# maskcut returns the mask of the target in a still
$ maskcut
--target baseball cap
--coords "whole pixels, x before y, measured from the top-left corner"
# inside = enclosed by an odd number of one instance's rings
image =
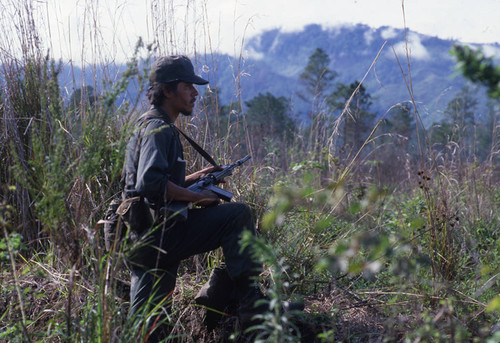
[[[166,56],[160,57],[153,62],[149,76],[150,84],[154,84],[155,82],[166,83],[174,81],[181,81],[201,85],[207,84],[209,82],[194,73],[194,68],[189,58],[183,55],[174,55],[172,56]]]

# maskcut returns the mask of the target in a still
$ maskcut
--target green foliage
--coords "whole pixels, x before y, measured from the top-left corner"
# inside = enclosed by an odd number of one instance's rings
[[[285,149],[287,145],[291,143],[296,131],[295,125],[291,118],[289,101],[284,97],[276,97],[268,92],[264,94],[260,93],[249,101],[245,102],[247,108],[246,115],[247,129],[254,147],[254,158],[260,159],[269,154],[278,154]]]
[[[452,341],[461,342],[465,342],[470,341],[471,335],[466,328],[460,325],[453,316],[454,311],[452,303],[447,301],[441,301],[440,307],[439,317],[427,312],[421,313],[421,318],[422,322],[420,326],[408,334],[407,338],[410,340],[419,340],[431,342],[448,342]]]
[[[14,106],[10,109],[14,125],[10,127],[7,135],[12,137],[8,146],[6,162],[10,170],[2,175],[2,183],[16,183],[20,185],[17,193],[28,192],[29,198],[33,202],[31,220],[40,223],[50,242],[69,250],[74,257],[78,250],[82,232],[74,229],[80,225],[87,225],[92,223],[75,223],[75,217],[96,212],[95,204],[103,204],[109,196],[117,190],[117,180],[121,170],[124,150],[129,132],[126,124],[120,127],[119,120],[126,122],[125,116],[131,109],[126,104],[116,109],[116,98],[125,91],[132,78],[143,79],[138,67],[138,61],[133,59],[122,79],[99,96],[94,92],[90,95],[86,93],[92,91],[92,86],[85,87],[85,96],[78,99],[76,91],[68,108],[61,97],[58,84],[59,68],[52,60],[28,61],[20,88],[10,88],[6,95]],[[25,113],[34,113],[29,125],[23,126]],[[26,232],[25,236],[36,236],[35,232]],[[23,130],[23,136],[18,135],[19,130]],[[20,96],[28,92],[29,97]],[[22,203],[18,209],[25,208]],[[26,221],[24,225],[30,227]]]
[[[133,113],[135,104],[123,103],[118,106],[118,101],[132,81],[141,84],[147,71],[140,69],[138,58],[133,58],[121,79],[104,86],[100,95],[89,86],[83,87],[84,91],[76,91],[67,106],[61,95],[58,83],[60,68],[50,59],[21,61],[9,67],[22,72],[5,75],[17,75],[7,81],[1,109],[8,125],[2,126],[2,150],[2,171],[0,175],[2,185],[17,185],[1,195],[2,206],[0,215],[3,228],[6,224],[14,231],[4,235],[0,242],[1,265],[8,262],[12,268],[2,268],[1,280],[10,269],[14,277],[14,289],[8,293],[16,296],[18,305],[6,307],[1,327],[2,337],[9,337],[9,341],[29,341],[39,336],[49,340],[94,341],[109,341],[114,327],[119,326],[127,316],[121,304],[115,302],[113,290],[117,281],[109,276],[117,274],[123,262],[123,252],[114,252],[112,256],[102,256],[99,226],[93,229],[111,196],[119,190],[118,180],[123,163],[124,150],[130,134],[129,120]],[[35,310],[24,304],[25,298],[35,303],[42,303],[46,300],[44,289],[53,263],[62,269],[69,268],[68,275],[61,286],[61,297],[67,299],[64,306],[50,311],[60,303],[49,304],[46,314],[24,315]],[[36,264],[45,267],[43,275],[33,274],[34,278],[41,277],[39,292],[24,286],[32,268],[17,269],[14,264],[21,249],[25,249],[27,257],[23,259],[23,266],[29,265],[29,256],[39,254],[45,257]],[[78,282],[80,272],[97,283],[85,286]],[[24,318],[15,326],[5,326],[4,321],[20,317]],[[85,305],[78,302],[80,296],[89,301]],[[143,47],[139,43],[136,53]],[[4,207],[4,200],[11,204]],[[67,272],[60,269],[57,274]]]
[[[500,98],[500,66],[495,66],[492,57],[486,57],[481,49],[474,50],[467,46],[454,45],[451,51],[458,61],[458,68],[462,74],[473,82],[482,84],[488,88],[488,95],[492,98]]]
[[[25,341],[25,337],[23,336],[23,332],[21,323],[17,322],[19,323],[15,323],[11,326],[6,328],[2,328],[0,332],[0,340],[2,340],[14,343],[15,342],[23,342]]]
[[[405,295],[417,288],[429,296],[435,294],[440,299],[449,299],[445,303],[430,299],[425,305],[432,319],[424,316],[408,337],[444,340],[454,337],[460,340],[469,339],[477,329],[478,320],[470,318],[471,311],[487,310],[493,315],[498,309],[498,283],[495,287],[499,267],[495,263],[498,240],[496,227],[497,219],[486,225],[476,221],[468,222],[456,211],[466,205],[467,200],[454,197],[450,188],[445,193],[430,194],[430,190],[439,187],[426,175],[419,172],[422,193],[400,194],[389,195],[376,187],[361,190],[333,184],[324,188],[318,188],[314,177],[318,172],[314,164],[302,162],[291,167],[296,172],[303,171],[304,178],[276,185],[269,203],[270,210],[263,218],[262,224],[267,239],[289,267],[286,280],[302,285],[299,289],[306,290],[305,283],[335,277],[340,285],[347,281],[350,289],[379,288],[393,288],[396,295],[387,301],[391,303],[407,302]],[[473,263],[471,257],[466,251],[475,251],[485,258],[482,266],[493,263],[480,283],[472,281],[482,267]],[[450,309],[448,322],[443,323],[434,321],[437,311],[444,310],[444,304]],[[336,214],[331,208],[339,208],[339,202],[347,198],[350,205],[344,214]],[[471,242],[483,242],[489,249],[484,249],[465,243],[465,237],[471,234],[475,237]],[[459,326],[455,317],[471,319],[471,325],[465,328]],[[459,290],[466,299],[454,299],[455,290]],[[466,297],[473,297],[482,303],[470,304]],[[491,321],[494,316],[488,315],[481,320]],[[473,291],[479,287],[486,293]]]
[[[16,256],[21,250],[26,248],[22,241],[22,237],[19,233],[13,232],[6,237],[3,237],[0,241],[0,265],[6,263],[10,263],[10,253],[8,248],[8,244],[9,245],[11,253]]]
[[[11,256],[17,256],[18,252],[26,248],[24,244],[22,235],[15,231],[10,232],[10,224],[12,223],[13,213],[14,208],[10,205],[0,202],[0,225],[2,237],[0,240],[0,266],[11,263]]]
[[[248,232],[244,232],[241,242],[243,248],[247,247],[251,247],[254,258],[261,263],[269,267],[270,273],[269,277],[270,281],[270,285],[266,290],[266,294],[269,298],[269,310],[267,313],[256,315],[256,318],[262,320],[262,324],[257,325],[249,328],[247,332],[257,331],[254,342],[275,342],[279,343],[286,342],[300,342],[300,333],[290,319],[293,313],[287,312],[283,312],[282,305],[287,299],[282,292],[289,287],[289,283],[283,278],[288,268],[284,263],[284,259],[277,256],[272,246],[266,243],[265,239],[256,237]],[[266,302],[268,300],[258,300]]]
[[[278,138],[279,136],[284,134],[286,138],[290,139],[293,137],[295,130],[295,126],[290,116],[289,109],[289,101],[284,97],[276,97],[268,92],[264,94],[260,93],[255,97],[244,104],[248,107],[246,114],[249,124],[249,128],[254,138],[259,139],[260,134],[264,136],[270,136]]]

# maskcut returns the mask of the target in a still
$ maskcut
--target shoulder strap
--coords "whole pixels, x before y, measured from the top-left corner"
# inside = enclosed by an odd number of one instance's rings
[[[220,167],[211,156],[192,139],[188,136],[181,130],[175,126],[175,125],[165,118],[165,113],[164,115],[160,109],[154,108],[160,112],[160,115],[151,111],[149,111],[144,114],[140,116],[138,120],[159,119],[164,121],[166,123],[172,128],[184,136],[184,137],[190,144],[201,156],[205,158],[205,160],[215,167]]]
[[[170,123],[170,126],[175,129],[184,136],[187,141],[191,144],[194,149],[212,165],[215,167],[219,167],[219,166],[211,156],[202,148],[192,139],[188,136],[181,130],[178,128],[172,123]]]

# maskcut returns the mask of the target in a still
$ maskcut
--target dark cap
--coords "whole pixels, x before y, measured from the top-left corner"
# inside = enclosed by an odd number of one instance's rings
[[[201,85],[207,84],[208,81],[195,74],[193,65],[188,57],[181,55],[176,55],[172,56],[165,56],[159,58],[152,63],[149,79],[151,85],[157,82],[162,83],[166,83],[174,81],[181,81]]]

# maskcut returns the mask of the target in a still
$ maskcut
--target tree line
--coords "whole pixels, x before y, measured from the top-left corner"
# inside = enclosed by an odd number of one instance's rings
[[[294,111],[291,97],[277,96],[268,91],[259,92],[257,96],[242,103],[237,101],[226,104],[219,104],[219,88],[207,88],[201,98],[202,113],[212,135],[227,140],[227,144],[237,147],[245,153],[252,152],[255,159],[262,160],[272,157],[285,167],[303,159],[321,161],[330,156],[328,168],[331,172],[331,163],[342,163],[356,156],[367,159],[390,169],[394,159],[415,161],[421,152],[423,143],[441,158],[460,162],[487,161],[493,165],[498,160],[499,140],[497,127],[500,108],[498,82],[492,61],[468,48],[454,47],[452,51],[465,77],[476,83],[483,84],[488,88],[489,100],[486,113],[480,113],[477,97],[478,88],[471,84],[463,87],[447,105],[441,113],[436,113],[435,117],[440,118],[427,127],[422,125],[416,104],[409,102],[395,104],[383,114],[373,108],[374,99],[365,86],[357,80],[347,83],[337,81],[338,73],[330,68],[331,59],[323,49],[317,48],[310,56],[298,80],[302,89],[295,95],[309,104],[309,112],[304,116],[307,120],[299,121],[299,117]],[[76,90],[71,99],[71,103],[80,103],[82,96],[92,97],[93,89]],[[89,103],[93,103],[95,99],[89,99]]]

